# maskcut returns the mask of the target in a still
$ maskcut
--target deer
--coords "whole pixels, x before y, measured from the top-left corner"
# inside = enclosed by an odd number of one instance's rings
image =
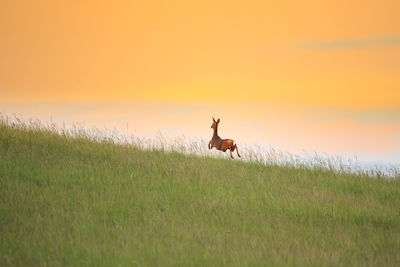
[[[220,119],[218,117],[217,122],[212,116],[213,122],[211,126],[213,130],[213,135],[208,145],[208,148],[211,149],[214,147],[218,150],[225,152],[228,148],[230,151],[230,156],[233,160],[233,156],[232,153],[236,148],[236,150],[238,157],[241,157],[239,153],[237,145],[233,142],[235,141],[231,139],[221,139],[218,135],[218,124],[220,123]]]

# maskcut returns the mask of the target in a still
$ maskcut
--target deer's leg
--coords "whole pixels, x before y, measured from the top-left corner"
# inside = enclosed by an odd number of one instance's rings
[[[238,156],[239,157],[241,157],[239,153],[237,145],[235,143],[234,148],[234,150],[235,148]]]
[[[230,152],[230,155],[233,160],[232,152],[232,148],[229,148]]]
[[[211,141],[209,141],[208,146],[209,149],[213,148],[211,146]]]

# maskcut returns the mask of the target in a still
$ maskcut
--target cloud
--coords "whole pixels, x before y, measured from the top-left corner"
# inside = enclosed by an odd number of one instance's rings
[[[356,110],[340,108],[327,108],[312,108],[308,110],[309,114],[308,116],[312,118],[317,121],[336,120],[348,120],[368,123],[381,124],[400,124],[400,108],[386,108],[378,109]]]
[[[359,49],[367,47],[376,46],[400,46],[400,36],[388,36],[384,37],[380,37],[357,39],[347,39],[324,41],[317,40],[315,41],[303,42],[296,45],[296,47],[301,49],[322,50],[345,49]]]
[[[248,121],[243,123],[244,127],[248,128],[252,130],[262,130],[266,127],[263,124],[250,121]]]

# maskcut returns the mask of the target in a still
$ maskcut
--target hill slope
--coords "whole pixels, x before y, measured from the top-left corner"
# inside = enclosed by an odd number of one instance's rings
[[[400,264],[400,180],[373,179],[365,177],[320,170],[276,166],[155,151],[143,151],[135,147],[104,142],[96,142],[86,138],[74,138],[58,135],[48,130],[29,129],[25,127],[6,125],[3,121],[0,125],[0,265],[74,265],[197,265],[318,265],[377,265],[394,266]]]

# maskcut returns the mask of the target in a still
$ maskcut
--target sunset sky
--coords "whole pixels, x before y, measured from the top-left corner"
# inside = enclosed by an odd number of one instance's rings
[[[221,117],[224,135],[235,136],[240,140],[267,144],[291,151],[316,150],[331,153],[353,153],[385,158],[400,162],[400,0],[368,1],[152,1],[34,1],[2,0],[0,6],[0,112],[12,112],[42,118],[50,117],[60,120],[83,120],[105,125],[131,123],[131,127],[162,130],[176,128],[176,133],[209,137],[211,116]]]

